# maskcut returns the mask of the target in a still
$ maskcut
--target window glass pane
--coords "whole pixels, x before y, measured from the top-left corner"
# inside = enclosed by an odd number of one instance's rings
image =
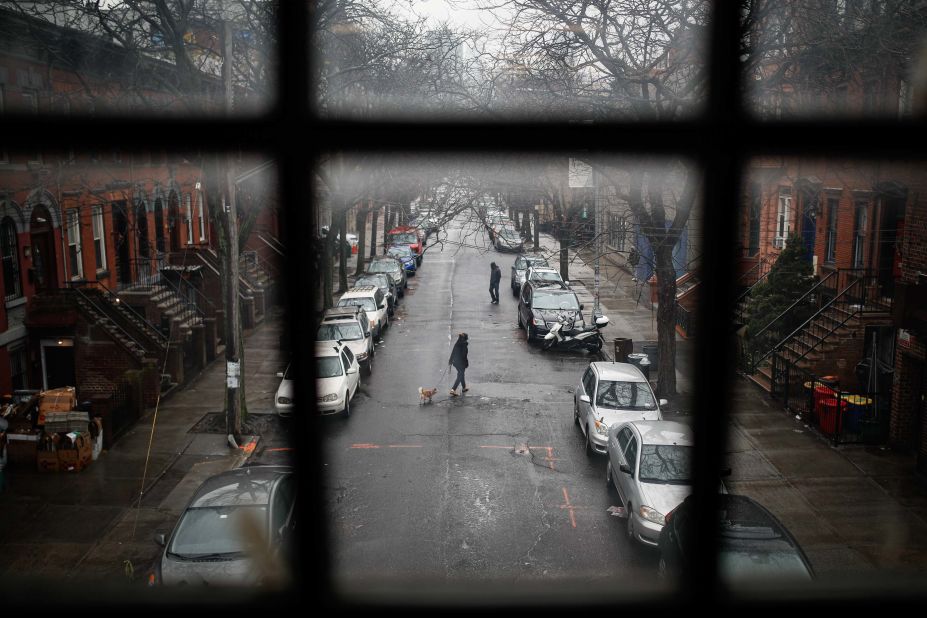
[[[691,440],[691,417],[681,413],[690,405],[694,365],[679,333],[692,337],[701,288],[699,270],[702,209],[698,195],[700,168],[687,159],[545,156],[521,154],[465,156],[385,152],[324,157],[317,166],[317,229],[326,231],[320,242],[320,305],[347,301],[339,292],[338,235],[357,234],[358,250],[347,259],[346,275],[365,268],[370,250],[382,255],[388,232],[400,226],[418,227],[426,236],[423,258],[377,347],[373,373],[361,375],[362,387],[352,399],[350,421],[321,436],[334,583],[346,595],[359,588],[399,590],[418,599],[423,586],[442,586],[450,580],[479,585],[519,574],[519,578],[567,587],[582,586],[591,578],[610,589],[626,590],[629,579],[646,589],[658,586],[656,553],[643,547],[650,541],[628,541],[626,519],[609,514],[626,505],[603,485],[610,432],[626,421],[668,422],[681,437]],[[496,249],[492,239],[506,229],[525,242],[524,254],[543,258],[571,287],[557,291],[545,281],[532,294],[518,295],[518,267],[528,267],[521,254]],[[544,351],[545,337],[561,311],[558,294],[570,302],[565,307],[578,330],[595,333],[589,349],[555,345]],[[449,395],[457,370],[442,378],[460,331],[468,334],[467,391]],[[664,517],[692,489],[678,471],[665,485],[666,499],[653,506],[652,518]],[[678,307],[657,320],[648,280],[659,271]],[[626,250],[616,251],[606,234],[612,216],[627,221]],[[613,364],[616,337],[630,337],[636,357]],[[490,262],[502,269],[498,304],[489,302]],[[389,423],[352,421],[382,409],[390,410]],[[569,557],[563,548],[578,546],[618,548]],[[430,405],[406,394],[438,387]],[[409,509],[429,501],[429,517],[409,519]],[[532,546],[531,557],[511,554],[512,543]],[[658,367],[665,360],[674,366],[659,373],[677,380],[659,385]],[[592,323],[596,313],[610,318],[598,335]],[[659,359],[657,349],[661,337],[675,352]],[[640,254],[637,264],[627,262],[631,246]],[[673,404],[660,403],[670,388],[676,395]],[[409,498],[398,503],[394,493],[399,485]],[[425,373],[408,374],[410,358]],[[443,538],[441,553],[433,552],[434,538]],[[451,436],[442,428],[449,419],[455,425]],[[596,265],[600,273],[596,307]],[[375,513],[363,504],[379,504]],[[640,550],[640,560],[626,559]]]
[[[744,44],[747,51],[742,57],[748,109],[764,120],[824,116],[902,118],[911,115],[913,86],[926,69],[921,51],[927,30],[927,14],[906,0],[853,0],[845,2],[810,0],[797,0],[789,2],[750,1],[745,3],[741,15],[746,36]]]
[[[313,45],[316,52],[313,76],[318,92],[316,107],[326,118],[388,119],[577,120],[677,120],[700,112],[707,89],[705,40],[710,2],[619,1],[604,4],[563,0],[531,2],[468,0],[462,2],[438,1],[408,4],[368,0],[358,3],[331,3],[315,14]]]
[[[16,95],[6,98],[4,111],[82,116],[147,115],[224,115],[228,103],[236,114],[244,115],[265,112],[273,102],[276,77],[276,3],[245,0],[196,0],[189,2],[86,2],[82,0],[59,0],[55,2],[6,2],[0,9],[0,21],[5,49],[17,58],[3,64],[18,85]],[[225,56],[230,56],[231,102],[226,102],[223,68]],[[223,43],[226,30],[231,41],[228,46]]]

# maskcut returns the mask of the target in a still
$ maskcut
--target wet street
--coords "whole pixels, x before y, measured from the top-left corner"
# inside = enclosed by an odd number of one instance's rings
[[[507,583],[556,580],[586,585],[630,588],[637,577],[652,581],[656,570],[657,552],[631,545],[625,535],[625,521],[606,511],[617,502],[616,494],[605,487],[605,457],[586,458],[581,431],[573,423],[573,390],[592,355],[543,352],[538,344],[526,344],[524,330],[517,328],[517,301],[508,285],[514,255],[495,252],[477,225],[460,221],[449,229],[445,245],[430,246],[376,353],[374,369],[353,401],[351,418],[326,418],[324,444],[327,510],[330,514],[335,582],[346,587],[480,581]],[[469,333],[468,393],[454,399],[448,394],[455,372],[443,373],[458,332]],[[499,305],[490,304],[488,285],[491,260],[502,268]],[[432,404],[419,404],[418,387],[439,387]]]

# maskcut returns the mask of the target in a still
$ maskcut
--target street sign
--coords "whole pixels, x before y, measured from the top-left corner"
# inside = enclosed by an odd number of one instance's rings
[[[227,388],[239,388],[240,365],[240,361],[227,361]]]

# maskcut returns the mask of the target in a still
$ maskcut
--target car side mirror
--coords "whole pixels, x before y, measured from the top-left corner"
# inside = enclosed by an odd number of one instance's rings
[[[347,370],[348,375],[349,374],[354,374],[358,372],[358,368],[353,366]]]
[[[659,401],[659,405],[661,406],[665,406],[668,405],[668,400],[666,399],[660,399]]]
[[[154,536],[154,540],[158,545],[162,547],[166,546],[166,533],[156,533]]]
[[[582,395],[579,397],[580,401],[581,401],[585,403],[590,403],[591,401],[590,397],[587,395]]]
[[[619,464],[619,471],[625,473],[632,476],[632,472],[630,468],[627,464]]]
[[[580,311],[582,311],[584,308],[584,304],[581,303],[579,306]]]

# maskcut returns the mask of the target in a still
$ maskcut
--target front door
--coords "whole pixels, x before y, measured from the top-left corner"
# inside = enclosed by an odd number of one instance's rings
[[[59,340],[44,340],[41,343],[43,376],[43,389],[48,389],[67,386],[76,386],[76,379],[73,340],[68,339]]]
[[[113,203],[113,215],[116,256],[117,281],[122,286],[132,283],[131,266],[129,239],[129,227],[125,202]]]
[[[33,270],[32,268],[33,282],[37,292],[57,289],[56,258],[54,250],[53,234],[50,230],[46,232],[33,233],[31,237]]]
[[[804,194],[802,201],[802,213],[801,228],[802,244],[806,261],[813,262],[816,238],[816,218],[815,213],[817,209],[817,203],[818,197],[811,194]]]
[[[893,297],[896,274],[900,260],[899,251],[901,242],[903,238],[904,214],[904,199],[898,198],[885,198],[882,202],[882,212],[880,226],[881,239],[876,243],[878,255],[877,275],[882,297],[888,298]]]

